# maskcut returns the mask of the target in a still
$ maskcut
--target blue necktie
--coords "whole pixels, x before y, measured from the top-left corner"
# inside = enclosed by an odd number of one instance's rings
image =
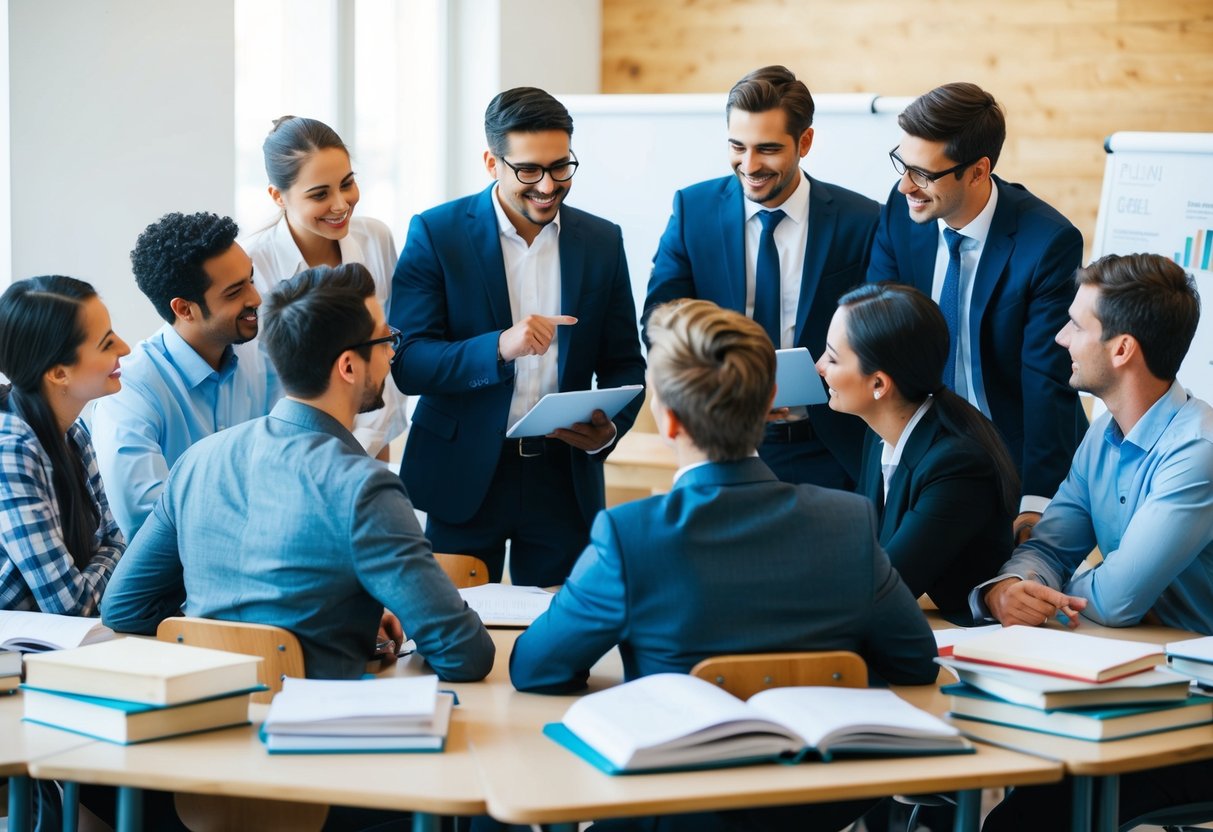
[[[960,254],[961,243],[967,238],[950,228],[944,228],[943,235],[949,250],[949,260],[941,293],[939,304],[944,316],[950,335],[949,350],[943,376],[943,382],[949,389],[956,390],[956,359],[960,334],[959,305],[959,290],[961,265]]]
[[[765,329],[776,349],[781,347],[782,318],[781,313],[780,264],[774,237],[775,228],[786,215],[784,211],[759,211],[758,216],[762,225],[755,272],[755,287],[753,319]]]

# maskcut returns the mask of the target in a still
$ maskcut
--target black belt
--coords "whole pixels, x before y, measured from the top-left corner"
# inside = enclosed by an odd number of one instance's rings
[[[812,440],[816,434],[809,418],[799,420],[770,423],[766,425],[763,442],[770,444],[785,444]]]
[[[508,439],[504,441],[503,453],[510,456],[517,456],[525,458],[533,458],[557,451],[566,446],[561,440],[544,437],[527,437],[518,439]]]

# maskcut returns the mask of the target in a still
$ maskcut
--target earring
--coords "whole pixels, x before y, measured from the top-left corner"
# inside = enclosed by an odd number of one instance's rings
[[[873,398],[877,400],[879,400],[882,394],[878,391],[874,391],[873,394]]]

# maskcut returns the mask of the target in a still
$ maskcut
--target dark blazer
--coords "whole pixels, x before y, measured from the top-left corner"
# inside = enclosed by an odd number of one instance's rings
[[[466,522],[483,502],[502,450],[514,382],[514,363],[497,361],[498,335],[513,324],[491,186],[480,193],[449,202],[414,217],[393,277],[390,323],[403,332],[402,353],[393,366],[393,377],[403,392],[419,396],[405,450],[400,474],[415,505],[447,523]],[[634,304],[619,226],[564,204],[560,212],[561,313],[579,318],[577,324],[558,329],[558,390],[588,390],[596,376],[599,388],[644,383],[645,364],[641,355]],[[602,463],[610,449],[592,456],[574,449],[571,464],[576,497],[588,524],[604,503]],[[640,396],[613,419],[620,437],[629,430],[641,405]]]
[[[970,333],[974,378],[984,398],[978,405],[1000,430],[1019,469],[1023,494],[1051,498],[1068,472],[1072,457],[1088,424],[1076,393],[1068,384],[1071,362],[1066,350],[1054,343],[1055,334],[1068,322],[1068,308],[1076,293],[1073,277],[1082,257],[1082,235],[1066,218],[1021,186],[993,177],[998,190],[998,202],[974,280],[970,317]],[[905,199],[894,187],[881,213],[867,279],[908,283],[931,296],[939,231],[937,222],[915,224],[909,217]]]
[[[734,175],[697,184],[675,193],[672,215],[655,256],[644,308],[645,319],[655,306],[677,298],[698,298],[746,314],[746,276],[744,195]],[[864,281],[880,205],[857,193],[810,177],[808,236],[795,331],[795,345],[808,348],[815,359],[824,352],[827,329],[841,295]],[[852,479],[857,480],[864,425],[850,416],[833,412],[826,404],[810,407],[810,419],[822,442]]]
[[[559,694],[584,687],[591,665],[618,643],[627,679],[663,672],[688,672],[699,660],[717,654],[775,651],[852,650],[864,656],[873,675],[891,683],[926,684],[936,680],[935,643],[921,610],[876,541],[873,506],[857,495],[819,487],[781,483],[760,459],[711,463],[685,471],[669,493],[618,506],[598,514],[589,544],[548,611],[518,638],[511,659],[511,678],[518,689]]]
[[[926,412],[908,438],[899,463],[890,482],[887,502],[884,497],[880,437],[870,429],[865,443],[859,493],[869,498],[878,509],[880,543],[914,596],[926,593],[943,612],[966,612],[971,588],[995,576],[1012,551],[1012,519],[1003,506],[994,460],[975,440],[946,431],[933,407]]]

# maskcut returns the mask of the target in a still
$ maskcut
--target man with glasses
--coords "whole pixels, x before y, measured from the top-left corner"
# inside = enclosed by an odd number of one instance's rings
[[[904,135],[889,155],[900,178],[882,211],[867,277],[872,281],[890,280],[913,285],[939,302],[952,334],[952,350],[945,371],[945,383],[988,416],[1001,431],[1021,474],[1022,494],[1015,530],[1018,538],[1025,538],[1064,478],[1087,423],[1074,390],[1069,385],[1070,359],[1052,340],[1067,321],[1067,310],[1075,294],[1073,276],[1082,259],[1082,236],[1066,218],[1022,187],[992,175],[1006,135],[1003,111],[991,95],[972,83],[949,83],[915,99],[898,118]]]
[[[730,90],[726,107],[729,159],[733,175],[696,184],[675,194],[673,212],[654,259],[645,305],[645,318],[660,304],[679,298],[700,298],[751,317],[765,329],[776,348],[807,347],[815,359],[825,351],[826,332],[840,296],[864,279],[880,206],[866,197],[806,175],[799,166],[812,145],[815,104],[806,85],[784,66],[768,66],[749,73]],[[819,405],[772,411],[758,452],[765,463],[785,482],[851,489],[858,479],[864,427],[861,421]]]
[[[276,625],[294,632],[303,647],[306,675],[312,678],[358,679],[380,640],[402,641],[401,625],[439,677],[454,681],[473,681],[488,674],[495,649],[479,619],[466,605],[433,557],[400,479],[368,456],[351,432],[356,414],[379,408],[399,336],[386,324],[371,275],[362,264],[309,269],[279,284],[265,299],[261,342],[279,373],[286,395],[269,414],[203,439],[186,452],[171,473],[161,498],[114,573],[101,606],[105,623],[121,632],[154,633],[159,622],[182,608],[190,616]]]
[[[572,391],[643,383],[644,369],[621,233],[616,225],[563,205],[579,163],[571,150],[572,120],[564,106],[542,89],[515,88],[496,95],[486,110],[484,164],[494,183],[480,192],[414,216],[393,279],[391,320],[403,333],[402,356],[393,373],[402,392],[419,395],[400,473],[417,507],[428,513],[426,532],[437,551],[472,554],[486,561],[494,582],[502,578],[506,540],[510,541],[511,573],[514,583],[545,586],[563,583],[588,538],[590,521],[604,505],[603,459],[635,418],[641,404],[639,397],[611,421],[602,413],[546,437],[507,440],[504,433],[547,393]]]

